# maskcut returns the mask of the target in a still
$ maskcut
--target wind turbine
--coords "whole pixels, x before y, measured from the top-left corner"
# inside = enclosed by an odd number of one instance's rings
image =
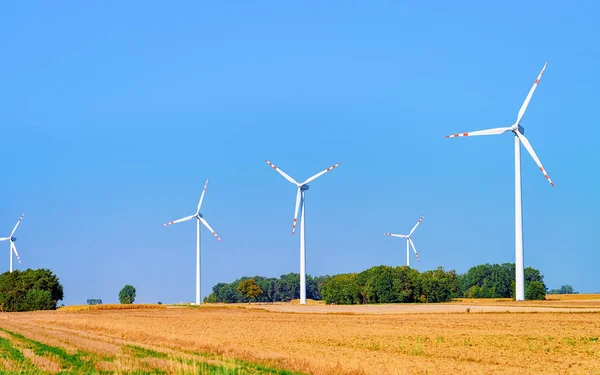
[[[384,232],[383,235],[394,237],[403,238],[407,239],[406,240],[406,265],[410,267],[409,244],[412,246],[413,250],[418,261],[420,261],[419,257],[414,244],[411,238],[410,237],[414,232],[419,225],[423,220],[424,218],[424,214],[418,221],[409,233],[408,235],[398,234],[393,234]]]
[[[540,73],[535,81],[519,111],[516,121],[512,126],[451,135],[445,137],[450,138],[466,136],[493,135],[501,134],[509,131],[513,132],[514,136],[515,174],[515,218],[516,272],[516,300],[520,301],[524,300],[524,289],[523,238],[522,213],[521,171],[520,144],[522,143],[553,188],[554,184],[545,170],[530,143],[524,135],[524,129],[521,125],[520,122],[539,83],[545,70],[547,63],[545,63]]]
[[[201,207],[207,187],[208,183],[208,179],[207,179],[202,192],[197,208],[197,212],[193,215],[188,216],[180,219],[163,224],[163,226],[167,226],[178,223],[187,221],[196,218],[197,220],[196,224],[197,229],[196,244],[196,305],[200,305],[200,221],[215,237],[215,238],[222,242],[220,238],[203,217],[203,216],[200,212]]]
[[[4,238],[0,238],[0,241],[9,241],[10,245],[9,255],[10,261],[10,267],[9,269],[11,273],[13,270],[13,258],[12,253],[14,252],[15,256],[16,256],[19,263],[21,264],[21,263],[16,247],[14,243],[17,239],[17,238],[13,236],[22,220],[25,214],[23,213],[16,224],[11,233],[9,237]]]
[[[295,233],[299,207],[301,206],[300,228],[300,304],[306,304],[306,274],[305,263],[306,259],[305,248],[305,233],[304,229],[305,219],[305,193],[309,188],[308,184],[317,178],[339,166],[340,162],[314,175],[303,182],[299,183],[269,161],[265,160],[268,164],[286,179],[298,188],[296,200],[295,211],[293,222],[292,234]]]

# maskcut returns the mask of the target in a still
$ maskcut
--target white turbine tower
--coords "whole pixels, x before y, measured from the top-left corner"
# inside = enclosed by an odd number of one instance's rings
[[[196,225],[197,228],[196,245],[196,302],[195,300],[196,305],[200,305],[200,221],[215,237],[215,238],[222,242],[220,238],[203,217],[203,216],[200,212],[201,207],[207,187],[208,183],[208,179],[207,179],[198,204],[196,213],[192,215],[173,221],[163,224],[163,226],[167,226],[178,223],[190,220],[194,218],[198,219],[197,220]]]
[[[532,96],[540,81],[547,65],[546,63],[535,81],[519,111],[516,121],[512,126],[451,135],[445,137],[449,138],[467,136],[492,135],[501,134],[509,131],[513,132],[514,136],[515,174],[515,225],[516,265],[516,300],[520,301],[524,300],[524,277],[523,244],[522,208],[520,144],[522,143],[550,184],[554,186],[548,174],[544,168],[527,138],[524,135],[524,128],[519,124],[528,106]]]
[[[317,178],[339,166],[340,162],[312,176],[302,183],[299,183],[269,161],[265,160],[268,164],[286,179],[298,188],[296,200],[295,211],[293,222],[292,234],[295,233],[299,207],[301,206],[300,228],[300,304],[306,304],[306,274],[305,263],[306,259],[305,248],[305,233],[304,229],[305,219],[305,193],[309,188],[308,184]]]
[[[11,273],[13,270],[13,251],[19,263],[21,263],[16,247],[14,243],[17,239],[14,235],[25,214],[23,213],[16,224],[11,233],[9,237],[4,238],[0,238],[0,241],[9,241],[10,245],[9,253],[10,261],[10,267],[9,269]]]
[[[410,260],[409,243],[411,247],[412,245],[413,250],[418,261],[420,261],[419,257],[414,244],[411,238],[411,236],[415,231],[416,229],[423,220],[424,218],[424,214],[418,221],[409,233],[408,235],[399,234],[385,233],[387,232],[382,233],[387,236],[402,238],[406,238],[406,265],[410,267]]]

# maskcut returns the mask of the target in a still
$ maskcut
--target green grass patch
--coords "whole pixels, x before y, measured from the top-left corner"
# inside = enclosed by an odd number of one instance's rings
[[[95,368],[96,356],[90,353],[79,351],[74,354],[67,353],[63,348],[52,346],[27,338],[23,335],[0,328],[1,331],[5,332],[20,342],[24,346],[29,349],[33,350],[34,354],[43,357],[48,357],[57,361],[63,370],[58,374],[70,374],[74,373],[89,374],[100,374]],[[46,373],[38,369],[33,368],[32,371],[36,371],[41,374]],[[93,359],[87,360],[82,359],[83,356]],[[30,374],[32,372],[26,372],[26,374]]]
[[[18,366],[19,370],[13,370],[0,368],[0,374],[7,375],[15,375],[19,374],[34,375],[43,375],[47,373],[35,367],[28,358],[25,357],[22,351],[15,347],[13,345],[10,340],[0,337],[0,358],[6,359],[14,363],[14,365]]]
[[[140,358],[144,358],[148,357],[161,359],[165,359],[169,358],[169,355],[149,349],[143,347],[132,345],[125,345],[126,348],[130,350],[130,351],[135,357]]]
[[[81,351],[71,354],[61,347],[51,346],[28,338],[20,334],[0,328],[0,330],[10,335],[12,339],[0,338],[0,358],[5,358],[14,362],[19,368],[18,372],[0,368],[0,374],[13,375],[45,375],[49,373],[34,366],[29,359],[24,356],[20,348],[30,349],[38,356],[51,359],[60,365],[61,370],[58,375],[75,374],[97,375],[108,374],[149,375],[167,374],[170,369],[149,369],[144,362],[138,364],[142,368],[129,372],[114,370],[96,370],[96,364],[100,362],[114,362],[116,357],[99,356],[89,352]],[[303,375],[302,373],[286,370],[273,368],[256,363],[226,358],[219,355],[207,353],[185,352],[180,355],[162,352],[134,345],[123,345],[123,354],[139,359],[152,358],[164,360],[173,364],[184,365],[190,369],[180,369],[176,373],[190,373],[208,375]],[[208,363],[204,360],[214,361],[216,363]],[[17,341],[19,347],[13,346]]]
[[[125,348],[134,356],[138,358],[143,358],[147,357],[161,359],[169,359],[189,366],[197,369],[199,374],[216,375],[305,375],[301,373],[288,370],[278,369],[273,368],[256,363],[246,361],[224,358],[218,355],[207,353],[201,353],[190,351],[185,351],[186,354],[223,362],[223,364],[217,364],[207,363],[200,360],[190,359],[186,359],[134,345],[125,345]]]
[[[4,358],[15,361],[19,363],[22,363],[26,361],[26,359],[21,351],[16,348],[12,345],[8,339],[2,338],[0,336],[0,358]]]

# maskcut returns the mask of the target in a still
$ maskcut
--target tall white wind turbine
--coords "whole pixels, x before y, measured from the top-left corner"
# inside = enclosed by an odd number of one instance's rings
[[[4,238],[0,238],[0,241],[9,241],[10,245],[9,255],[10,261],[10,266],[9,271],[12,272],[13,270],[13,251],[19,263],[21,263],[16,247],[14,243],[17,239],[14,235],[25,214],[23,213],[14,227],[9,237]]]
[[[523,250],[522,202],[521,181],[521,171],[520,144],[522,143],[550,184],[554,187],[554,184],[547,173],[527,138],[524,135],[524,129],[521,125],[520,122],[528,106],[532,96],[540,81],[547,65],[546,63],[535,81],[519,111],[516,121],[512,126],[465,133],[460,133],[447,136],[445,138],[450,138],[466,136],[493,135],[500,134],[510,131],[514,134],[515,175],[515,214],[516,276],[516,300],[520,301],[524,300],[524,273]]]
[[[411,236],[415,231],[416,229],[423,220],[424,218],[424,214],[418,221],[409,233],[408,235],[400,234],[396,234],[388,233],[384,232],[383,235],[394,237],[402,238],[406,239],[406,266],[410,266],[410,254],[409,243],[411,247],[412,245],[413,250],[418,261],[420,261],[420,259],[417,252],[414,244],[411,238]]]
[[[299,183],[269,161],[265,160],[268,164],[286,179],[298,188],[297,193],[294,218],[293,223],[292,234],[295,233],[299,207],[301,211],[300,224],[300,304],[306,304],[306,273],[305,264],[306,260],[305,247],[305,233],[304,229],[305,219],[305,193],[309,188],[308,184],[317,178],[339,166],[340,162],[314,175],[303,182]]]
[[[200,304],[200,222],[214,235],[216,239],[222,242],[221,238],[215,232],[204,218],[200,211],[208,183],[208,179],[207,179],[198,204],[196,213],[192,215],[173,221],[163,224],[163,226],[167,226],[178,223],[187,221],[195,218],[197,219],[196,226],[197,230],[196,243],[196,298],[195,304],[198,305]]]

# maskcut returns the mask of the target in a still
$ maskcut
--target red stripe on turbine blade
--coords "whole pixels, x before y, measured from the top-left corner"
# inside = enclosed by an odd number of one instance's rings
[[[539,79],[536,79],[535,83],[533,84],[538,84],[539,83]]]
[[[468,133],[463,133],[463,136],[468,136]]]
[[[458,137],[459,135],[458,134],[454,134],[454,137]]]
[[[555,186],[554,183],[551,182],[551,186],[554,187]]]

